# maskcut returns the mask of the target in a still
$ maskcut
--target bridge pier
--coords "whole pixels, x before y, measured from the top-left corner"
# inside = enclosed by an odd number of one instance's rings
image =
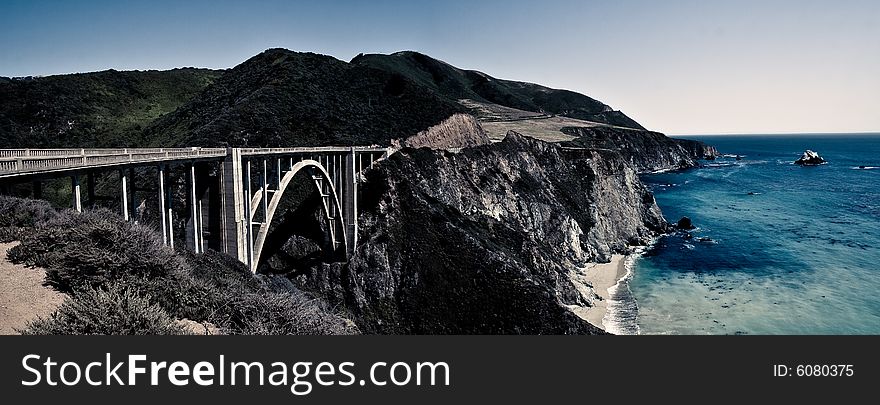
[[[347,241],[346,252],[349,257],[353,254],[357,244],[358,225],[357,224],[357,178],[358,174],[357,163],[357,154],[354,147],[353,146],[345,157],[344,168],[342,175],[342,187],[343,203],[344,223],[347,229],[345,230],[348,235]]]
[[[245,213],[250,211],[248,201],[250,196],[244,197],[244,182],[242,168],[241,150],[237,148],[228,148],[220,174],[220,190],[222,210],[221,219],[221,234],[222,246],[221,251],[236,258],[243,263],[248,263],[247,256],[247,246],[246,241],[247,231]]]
[[[165,177],[165,164],[161,164],[157,166],[159,200],[159,211],[163,240],[163,244],[168,245],[168,222],[166,218],[166,203],[165,199],[166,194]],[[124,189],[122,194],[124,203],[126,199]],[[123,209],[127,214],[127,209]],[[122,171],[120,171],[120,175],[122,175]],[[122,187],[124,188],[124,182]]]
[[[173,185],[170,178],[169,179],[167,187],[168,192],[166,194],[167,201],[167,205],[166,209],[167,211],[168,233],[168,240],[169,246],[173,249],[175,245],[174,232],[174,217],[173,200],[174,202],[173,193]],[[168,169],[170,169],[170,165],[165,167]],[[170,170],[167,170],[165,171],[170,174]]]
[[[71,177],[72,185],[72,205],[74,209],[78,212],[82,212],[82,200],[81,191],[78,173],[74,173]]]
[[[254,236],[253,227],[254,223],[253,218],[252,197],[253,196],[252,187],[252,180],[251,163],[249,159],[245,163],[245,182],[244,191],[247,193],[244,195],[245,205],[246,235],[246,258],[245,262],[250,270],[253,271],[255,266],[254,259]]]
[[[128,188],[128,177],[126,174],[124,169],[119,169],[120,187],[120,209],[122,214],[125,221],[130,221],[129,209]],[[163,234],[164,237],[164,231]]]
[[[125,216],[128,217],[128,220],[133,220],[136,224],[140,219],[137,210],[139,206],[137,198],[137,191],[135,182],[136,176],[135,170],[132,166],[128,170],[128,181],[129,185],[128,190],[129,195],[126,197],[131,201],[128,205],[127,212]]]

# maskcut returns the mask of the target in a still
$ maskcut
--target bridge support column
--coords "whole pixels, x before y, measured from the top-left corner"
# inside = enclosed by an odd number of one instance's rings
[[[129,209],[128,188],[128,178],[126,174],[124,168],[119,170],[121,199],[120,204],[121,213],[125,221],[130,221]],[[162,186],[162,182],[160,179],[160,193],[163,193]],[[165,236],[164,227],[165,223],[163,221],[163,237]],[[164,219],[164,211],[162,214]]]
[[[72,186],[72,205],[75,210],[82,213],[82,201],[80,183],[78,174],[74,174],[71,176]]]
[[[346,251],[349,257],[352,256],[357,245],[358,227],[357,220],[357,154],[354,147],[353,146],[345,157],[344,167],[342,175],[342,187],[344,222],[346,228],[345,231],[348,237],[346,238],[347,242]]]
[[[166,199],[165,176],[165,166],[161,164],[157,166],[158,175],[159,207],[160,218],[162,226],[163,244],[168,245],[168,222],[166,216],[166,204],[165,197]],[[122,193],[123,203],[126,204],[126,199],[124,177],[123,178],[123,189]],[[127,220],[127,209],[123,207],[123,212],[125,213]],[[119,173],[122,177],[122,172]]]
[[[165,191],[167,205],[165,208],[168,212],[167,216],[168,222],[168,245],[174,250],[174,209],[173,205],[174,201],[174,189],[171,185],[171,178],[169,177],[168,185],[166,187]],[[165,165],[165,170],[168,174],[168,176],[171,176],[171,170],[169,165]]]
[[[223,252],[236,258],[243,263],[249,263],[248,256],[248,244],[247,239],[250,235],[249,231],[250,225],[250,194],[245,195],[245,185],[240,148],[228,148],[222,171],[220,184],[221,188],[222,208],[221,222],[222,248]],[[247,186],[248,193],[251,187]]]
[[[261,180],[262,198],[261,202],[263,213],[263,222],[268,222],[268,209],[269,197],[268,193],[269,189],[268,174],[267,163],[267,159],[262,159],[262,173]]]
[[[134,168],[129,168],[128,171],[129,195],[127,198],[129,198],[130,202],[128,206],[128,212],[127,216],[136,223],[140,220],[138,213],[139,204],[137,199],[137,195],[135,183],[135,172]]]
[[[252,180],[251,163],[249,160],[245,162],[245,184],[244,188],[246,232],[246,258],[245,262],[253,273],[255,271],[254,254],[254,236],[253,227],[254,223],[253,218],[252,198],[253,194],[252,189]]]
[[[192,248],[195,253],[201,253],[202,249],[202,242],[201,244],[202,233],[199,196],[196,190],[196,168],[194,163],[190,163],[189,167],[189,171],[187,179],[187,185],[189,190],[189,194],[188,198],[190,210],[190,224],[191,228],[188,233],[187,238]]]

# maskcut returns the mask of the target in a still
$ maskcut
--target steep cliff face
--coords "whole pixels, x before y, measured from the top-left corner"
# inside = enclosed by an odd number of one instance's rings
[[[650,131],[633,130],[607,127],[568,127],[561,131],[577,138],[573,140],[562,144],[567,147],[610,150],[618,151],[622,157],[640,172],[680,169],[698,166],[697,161],[717,152],[712,147],[708,147],[697,141],[677,140],[668,137],[661,133]]]
[[[698,140],[681,139],[671,138],[692,156],[698,159],[713,159],[721,155],[715,147]]]
[[[592,261],[604,261],[614,252],[625,252],[631,244],[642,244],[667,226],[649,191],[638,181],[635,171],[615,152],[587,151],[564,151],[556,146],[511,133],[503,142],[463,150],[459,153],[421,149],[403,149],[368,172],[361,199],[360,242],[355,256],[346,264],[320,265],[293,278],[299,285],[327,299],[333,305],[345,305],[363,331],[377,333],[600,333],[597,329],[571,312],[566,305],[590,306],[593,293],[575,288],[571,278],[575,269]]]
[[[413,148],[426,147],[434,149],[455,149],[489,144],[490,140],[474,117],[468,114],[455,114],[442,122],[406,139],[403,143],[404,146]]]

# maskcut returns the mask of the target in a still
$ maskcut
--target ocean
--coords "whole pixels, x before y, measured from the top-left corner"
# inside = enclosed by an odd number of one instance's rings
[[[704,163],[703,167],[684,171],[645,175],[642,180],[654,191],[657,202],[669,222],[674,222],[684,215],[691,218],[696,229],[663,237],[632,261],[628,276],[613,291],[605,326],[612,332],[651,334],[880,334],[880,135],[833,135],[743,136],[714,136],[692,137],[716,146],[726,157]],[[829,162],[822,166],[802,167],[792,164],[807,148],[816,151]]]

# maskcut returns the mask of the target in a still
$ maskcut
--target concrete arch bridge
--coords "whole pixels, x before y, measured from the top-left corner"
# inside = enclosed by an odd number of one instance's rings
[[[71,182],[71,206],[78,211],[100,199],[95,193],[95,175],[108,172],[118,174],[118,196],[121,213],[125,220],[133,220],[136,216],[137,193],[154,193],[159,203],[159,213],[164,243],[174,246],[173,182],[172,169],[184,168],[187,193],[186,244],[199,254],[209,247],[235,257],[256,272],[268,233],[282,198],[297,176],[306,175],[320,196],[323,216],[327,223],[328,237],[333,251],[343,256],[351,255],[357,243],[357,194],[361,171],[391,154],[391,149],[374,146],[358,146],[348,147],[326,146],[321,147],[267,148],[131,148],[109,149],[0,149],[0,184],[32,183],[35,197],[41,197],[42,181],[54,178],[69,177]],[[158,187],[140,188],[134,183],[137,175],[146,172],[155,173]],[[85,199],[83,195],[83,181],[85,185]]]

